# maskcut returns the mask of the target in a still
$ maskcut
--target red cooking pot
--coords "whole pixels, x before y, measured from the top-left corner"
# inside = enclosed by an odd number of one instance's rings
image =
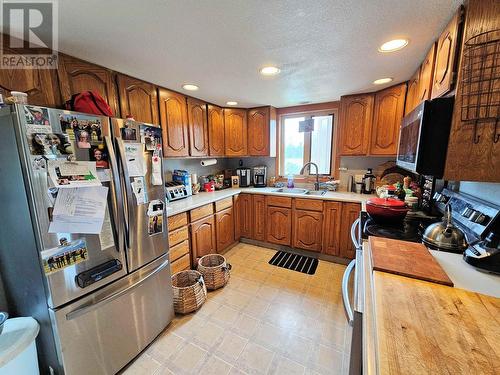
[[[382,223],[395,223],[403,221],[409,209],[404,202],[394,198],[372,198],[366,201],[366,209],[369,215],[376,221]]]

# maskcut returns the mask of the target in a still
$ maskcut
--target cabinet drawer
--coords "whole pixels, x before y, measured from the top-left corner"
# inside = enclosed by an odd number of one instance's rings
[[[177,260],[171,263],[171,274],[173,275],[176,273],[190,268],[190,254],[188,253],[183,256]]]
[[[186,226],[177,230],[169,232],[168,236],[169,238],[169,246],[171,247],[178,244],[183,241],[187,239],[188,239],[188,227]]]
[[[188,213],[185,212],[172,216],[168,218],[168,231],[171,231],[179,228],[188,224],[187,214]]]
[[[267,196],[267,206],[274,206],[278,207],[291,208],[292,198],[288,197],[287,197]]]
[[[223,210],[232,206],[232,197],[229,197],[215,202],[215,208],[216,212],[222,211]]]
[[[189,240],[186,239],[186,240],[174,246],[170,246],[169,257],[170,261],[173,262],[180,258],[186,254],[189,254]]]
[[[316,211],[322,211],[323,209],[323,202],[322,200],[312,199],[302,199],[296,198],[295,201],[295,208],[298,209]]]
[[[207,216],[213,214],[213,204],[211,203],[206,205],[205,205],[195,209],[191,210],[190,213],[191,222],[193,222],[197,220]]]

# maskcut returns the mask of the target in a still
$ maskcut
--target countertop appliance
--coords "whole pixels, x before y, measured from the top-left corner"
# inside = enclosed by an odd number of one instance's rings
[[[249,168],[241,167],[236,169],[236,173],[239,178],[239,186],[242,187],[249,187],[251,184],[251,169]]]
[[[452,96],[447,98],[439,98],[424,101],[403,118],[400,130],[399,144],[396,161],[397,165],[412,172],[424,175],[430,175],[439,178],[443,176],[449,135],[451,123],[454,99]]]
[[[167,199],[169,202],[174,201],[185,198],[191,195],[188,191],[186,187],[182,182],[178,181],[172,181],[170,182],[166,182],[165,185],[166,195]]]
[[[141,144],[142,134],[155,138],[153,144],[161,143],[161,131],[158,126],[42,107],[36,108],[41,118],[35,117],[31,106],[16,105],[0,108],[0,168],[3,174],[0,185],[3,196],[0,206],[4,221],[0,228],[0,271],[8,299],[9,312],[14,316],[33,316],[41,326],[37,342],[41,372],[61,374],[114,374],[127,364],[167,326],[174,314],[168,248],[167,221],[165,205],[164,170],[158,160],[161,155],[161,147],[148,147],[148,143]],[[55,186],[48,167],[55,162],[67,169],[75,165],[74,161],[95,161],[97,176],[108,189],[104,223],[100,234],[66,233],[49,231],[56,198],[62,188]],[[63,183],[75,180],[72,175],[61,173],[65,169],[51,167]]]
[[[254,187],[266,187],[267,185],[267,167],[265,166],[255,166],[257,167],[253,167],[253,183]]]

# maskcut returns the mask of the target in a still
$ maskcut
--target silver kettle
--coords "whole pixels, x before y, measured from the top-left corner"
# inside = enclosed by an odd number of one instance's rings
[[[448,252],[458,253],[462,253],[467,249],[468,245],[464,232],[452,223],[452,213],[450,204],[446,204],[444,219],[442,222],[432,224],[426,228],[425,233],[424,231],[422,242],[428,247],[432,249]]]

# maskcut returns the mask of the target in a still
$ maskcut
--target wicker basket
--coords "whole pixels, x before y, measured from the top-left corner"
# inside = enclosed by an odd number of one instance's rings
[[[176,313],[187,314],[197,310],[201,307],[206,300],[207,296],[207,291],[202,274],[194,270],[186,270],[177,273],[172,276],[172,283],[174,299],[174,309]]]
[[[225,286],[229,279],[230,275],[231,265],[227,263],[225,258],[221,255],[217,254],[210,254],[204,256],[199,259],[198,264],[198,271],[203,275],[206,285],[207,289],[211,290],[215,290]]]

